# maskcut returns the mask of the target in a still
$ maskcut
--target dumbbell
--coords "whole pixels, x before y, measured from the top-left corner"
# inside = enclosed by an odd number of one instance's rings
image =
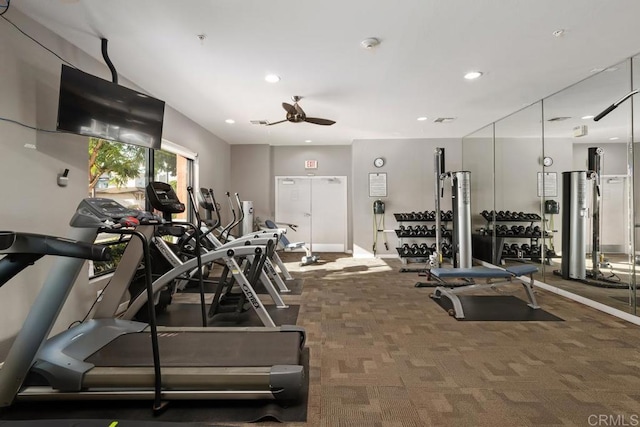
[[[518,255],[519,249],[518,244],[514,243],[515,244],[511,244],[508,251],[508,255],[512,257],[517,257]]]
[[[556,255],[555,250],[551,248],[547,248],[546,252],[546,256],[549,257],[555,257]]]
[[[541,253],[541,251],[540,246],[533,246],[530,253],[532,257],[539,257]]]
[[[429,255],[430,253],[430,251],[428,246],[426,243],[422,243],[419,247],[419,253],[422,255]]]
[[[417,243],[415,243],[410,246],[411,255],[419,255],[420,251],[419,247]]]
[[[509,253],[509,244],[505,243],[502,248],[502,254],[503,256],[507,256]]]
[[[532,231],[532,235],[537,237],[541,236],[541,228],[539,226],[535,226]]]
[[[443,256],[447,257],[451,257],[452,254],[450,245],[446,243],[443,243],[442,246],[442,252]]]
[[[485,219],[489,219],[490,218],[490,214],[487,210],[483,210],[481,213],[481,217],[482,215]]]
[[[530,255],[531,251],[531,249],[530,245],[525,243],[526,244],[522,244],[520,248],[524,255]]]
[[[402,255],[410,255],[411,253],[411,249],[408,244],[405,243],[400,250],[401,253],[402,251]]]

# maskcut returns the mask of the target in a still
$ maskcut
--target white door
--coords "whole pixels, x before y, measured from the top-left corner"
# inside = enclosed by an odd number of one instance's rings
[[[287,239],[291,242],[310,242],[311,238],[311,182],[308,178],[296,177],[276,177],[276,193],[275,222],[285,224],[295,224],[297,232],[291,229],[287,229]]]
[[[603,176],[601,180],[602,207],[601,218],[601,236],[600,243],[602,252],[626,253],[629,246],[628,219],[627,213],[628,200],[626,196],[627,192],[627,176]]]
[[[311,250],[317,252],[342,252],[346,251],[347,231],[347,178],[343,176],[315,176],[313,177],[276,177],[276,222],[285,223],[292,223],[298,226],[296,232],[288,231],[287,238],[291,241],[305,241]]]

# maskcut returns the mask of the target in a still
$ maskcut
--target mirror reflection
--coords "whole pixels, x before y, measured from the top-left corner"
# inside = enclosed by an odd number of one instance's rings
[[[487,231],[491,229],[491,218],[481,214],[484,210],[488,212],[494,210],[494,134],[493,123],[464,138],[462,144],[463,169],[470,172],[471,206],[472,252],[474,258],[494,264],[497,262],[493,235]]]
[[[540,101],[495,123],[495,215],[493,229],[497,259],[501,265],[512,265],[516,263],[525,263],[540,264],[546,257],[544,240],[550,235],[545,230],[543,217],[541,213],[542,185],[542,127],[540,121],[542,111]],[[544,269],[539,268],[540,276]]]
[[[545,173],[557,173],[558,197],[546,199],[557,201],[557,209],[547,204],[546,209],[558,212],[550,215],[549,225],[553,230],[553,243],[560,256],[546,270],[546,282],[603,304],[629,312],[628,295],[630,280],[630,263],[629,202],[630,186],[627,168],[627,146],[630,133],[631,103],[622,104],[600,121],[594,121],[594,117],[610,104],[628,92],[630,87],[630,62],[625,61],[566,89],[544,100],[544,157],[553,158],[553,165],[545,168]]]

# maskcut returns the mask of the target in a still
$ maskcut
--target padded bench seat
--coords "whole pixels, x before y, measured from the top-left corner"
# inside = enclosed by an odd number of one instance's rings
[[[452,302],[453,306],[449,313],[459,319],[464,319],[464,311],[458,295],[469,290],[490,287],[495,287],[501,284],[511,283],[514,278],[523,285],[529,299],[529,307],[535,310],[539,308],[534,294],[533,287],[534,280],[532,275],[539,270],[535,265],[525,264],[523,265],[511,266],[505,269],[481,267],[463,268],[434,268],[430,270],[430,274],[441,282],[442,286],[437,287],[431,297],[435,299],[445,296]],[[461,286],[454,289],[447,288],[447,279],[488,279],[486,284],[472,282],[467,285]],[[528,280],[519,279],[520,276],[529,276]],[[498,282],[490,280],[496,278]]]
[[[522,265],[520,266],[512,266],[505,269],[501,269],[484,267],[462,268],[434,268],[430,270],[431,275],[440,278],[507,278],[515,276],[519,276],[532,274],[538,271],[537,267],[533,265]]]

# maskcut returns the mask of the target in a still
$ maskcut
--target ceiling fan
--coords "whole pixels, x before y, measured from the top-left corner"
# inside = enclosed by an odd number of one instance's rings
[[[282,106],[285,110],[287,112],[285,120],[274,122],[260,122],[269,126],[289,121],[295,123],[305,122],[314,124],[327,126],[332,125],[336,122],[331,120],[321,118],[307,117],[305,113],[299,105],[298,102],[303,98],[300,96],[292,96],[293,105],[283,102]]]

